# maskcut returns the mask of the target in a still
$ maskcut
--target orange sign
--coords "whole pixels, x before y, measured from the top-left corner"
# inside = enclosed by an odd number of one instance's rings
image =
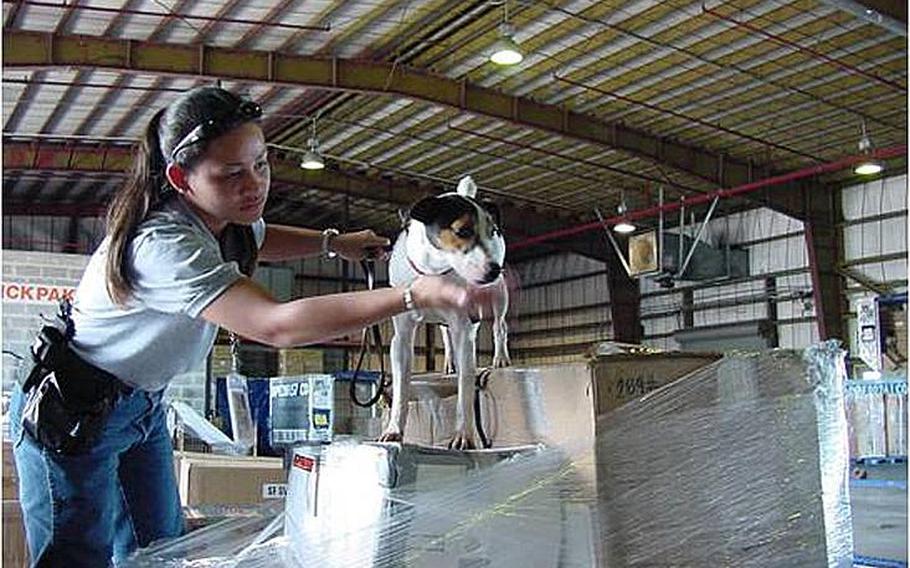
[[[43,302],[52,303],[57,302],[65,298],[72,300],[75,289],[74,287],[34,283],[4,282],[2,285],[2,301],[25,302]]]

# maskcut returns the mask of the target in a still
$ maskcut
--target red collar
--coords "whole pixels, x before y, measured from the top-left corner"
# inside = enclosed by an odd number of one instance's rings
[[[409,256],[406,256],[408,262],[412,269],[420,275],[435,275],[439,276],[444,275],[449,273],[453,270],[451,267],[444,271],[440,273],[429,273],[422,270],[415,264]]]

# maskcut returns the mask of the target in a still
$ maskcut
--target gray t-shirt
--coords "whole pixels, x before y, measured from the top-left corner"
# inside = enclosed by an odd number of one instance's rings
[[[108,295],[105,276],[108,239],[104,240],[93,255],[75,293],[73,316],[76,332],[73,342],[74,350],[87,361],[115,375],[130,386],[154,392],[165,387],[174,375],[198,368],[212,347],[217,333],[217,326],[202,319],[199,314],[242,275],[236,262],[224,262],[218,242],[202,221],[179,197],[175,197],[141,223],[126,252],[134,285],[133,293],[125,306],[117,306]],[[257,244],[261,247],[265,234],[265,222],[260,218],[253,226]]]

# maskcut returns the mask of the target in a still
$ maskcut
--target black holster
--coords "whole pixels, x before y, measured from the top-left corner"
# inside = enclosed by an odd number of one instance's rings
[[[49,450],[63,454],[77,454],[86,452],[95,443],[120,395],[130,390],[113,375],[86,362],[71,349],[72,323],[62,305],[57,318],[64,323],[63,330],[52,324],[42,326],[31,349],[32,365],[22,384],[26,399],[21,419],[23,429],[37,442]]]

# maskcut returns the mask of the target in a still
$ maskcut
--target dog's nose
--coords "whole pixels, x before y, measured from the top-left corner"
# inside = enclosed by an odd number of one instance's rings
[[[502,268],[498,263],[490,263],[484,278],[485,282],[489,283],[493,281],[500,275]]]

